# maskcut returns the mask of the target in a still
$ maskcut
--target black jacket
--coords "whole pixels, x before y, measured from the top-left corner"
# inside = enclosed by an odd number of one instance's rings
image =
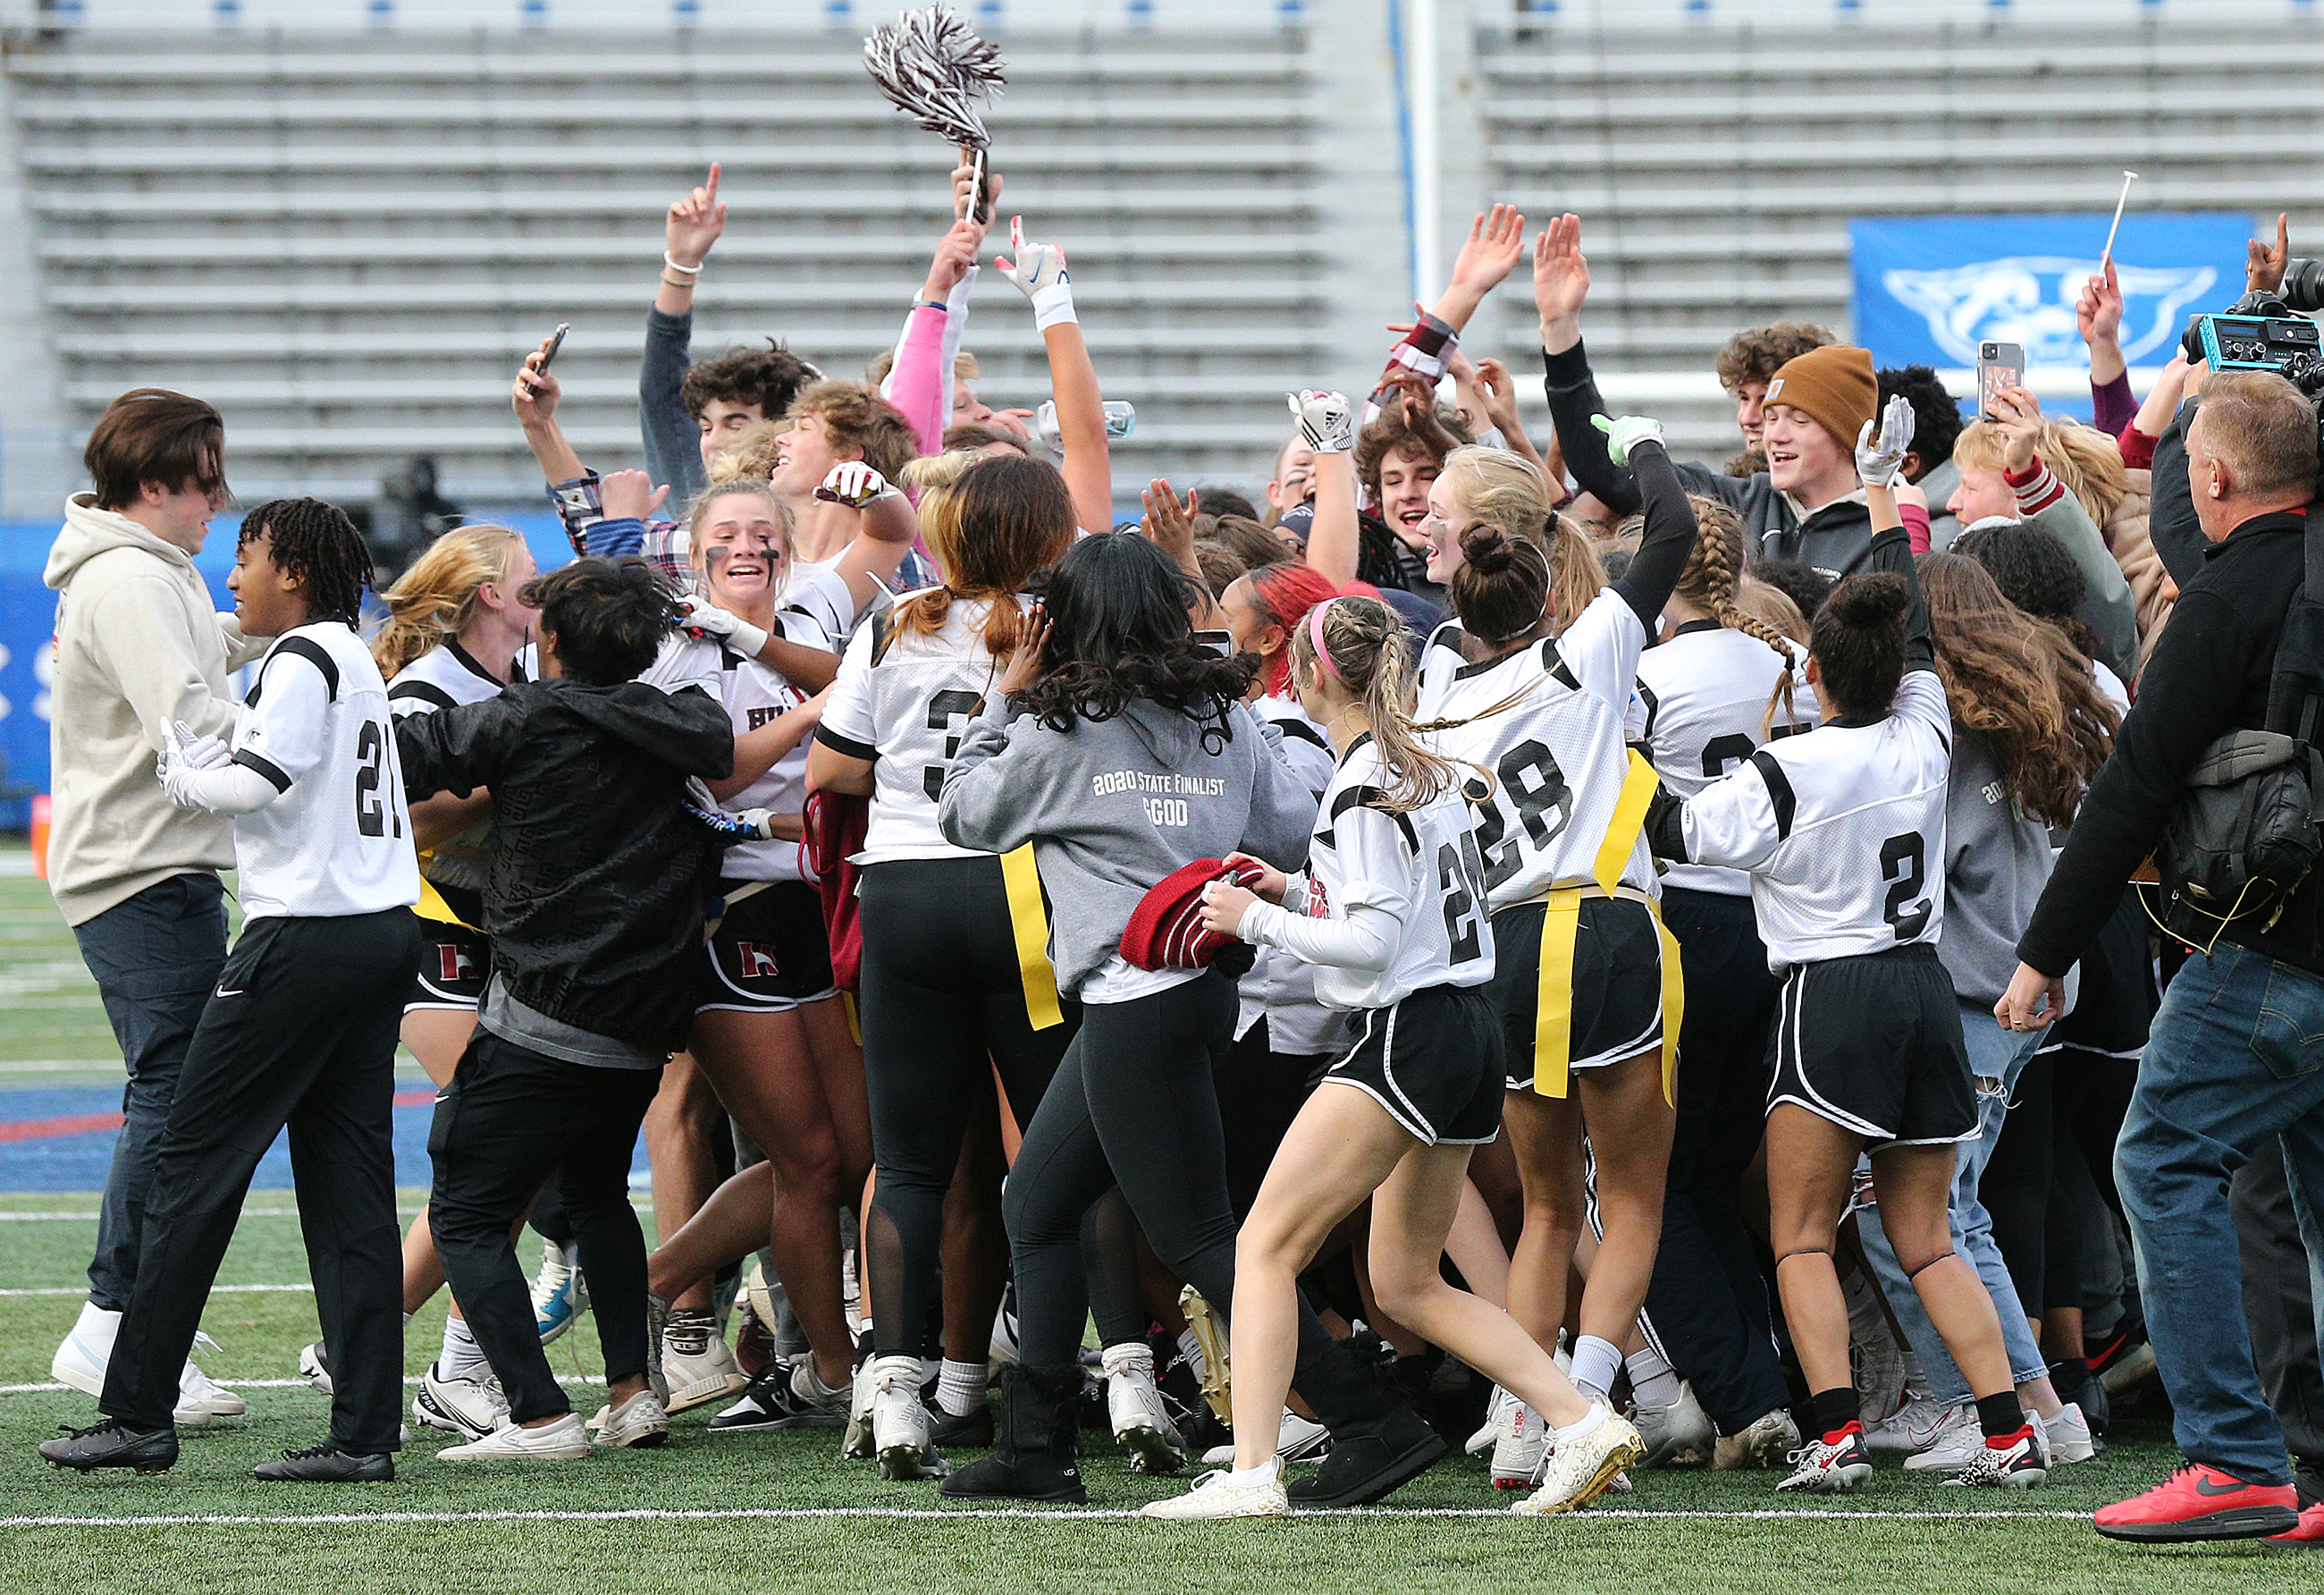
[[[733,771],[733,731],[724,706],[696,687],[669,694],[637,681],[601,687],[559,679],[514,685],[493,699],[399,719],[396,736],[409,797],[491,788],[494,854],[483,894],[494,973],[518,1001],[590,1033],[674,1051],[685,1045],[695,1003],[689,959],[699,956],[706,896],[715,878],[724,844],[684,810],[687,778],[723,779]]]
[[[2074,963],[2116,906],[2125,882],[2153,849],[2203,751],[2218,737],[2239,729],[2266,729],[2271,681],[2286,613],[2305,582],[2305,512],[2255,516],[2218,544],[2205,544],[2200,565],[2181,577],[2181,596],[2142,676],[2137,701],[2117,733],[2113,752],[2090,789],[2017,951],[2022,961],[2046,974],[2061,975]],[[2275,959],[2324,976],[2319,912],[2324,883],[2313,875],[2290,898],[2271,928],[2261,917],[2229,922],[2222,937]],[[2165,461],[2157,447],[2154,541],[2168,563],[2189,549],[2183,524],[2166,527]]]
[[[1674,463],[1687,491],[1719,499],[1734,508],[1741,519],[1752,563],[1778,558],[1800,560],[1834,580],[1866,568],[1873,536],[1868,508],[1855,498],[1825,504],[1802,518],[1763,471],[1746,480],[1729,477],[1694,464]],[[1544,353],[1545,391],[1561,451],[1578,485],[1624,516],[1639,512],[1643,500],[1628,471],[1612,463],[1604,437],[1591,422],[1591,416],[1609,413],[1596,385],[1582,343],[1562,354]]]

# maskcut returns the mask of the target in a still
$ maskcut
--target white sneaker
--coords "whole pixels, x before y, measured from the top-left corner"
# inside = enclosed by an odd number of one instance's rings
[[[209,1418],[244,1415],[247,1410],[247,1403],[239,1394],[212,1381],[189,1358],[181,1370],[178,1410],[199,1409]],[[220,1349],[207,1333],[197,1332],[195,1345],[216,1351]]]
[[[1186,1462],[1186,1443],[1166,1409],[1155,1380],[1152,1348],[1142,1341],[1125,1342],[1105,1348],[1102,1359],[1111,1429],[1116,1442],[1131,1454],[1131,1471],[1161,1474],[1176,1472]]]
[[[1496,1385],[1490,1394],[1482,1424],[1464,1443],[1465,1453],[1473,1456],[1483,1454],[1491,1449],[1509,1429],[1510,1424],[1518,1402],[1506,1390]]]
[[[587,1426],[594,1434],[593,1444],[611,1448],[650,1448],[663,1446],[669,1439],[669,1423],[666,1413],[650,1388],[633,1394],[616,1407],[610,1404],[602,1406]]]
[[[866,1359],[856,1365],[851,1379],[849,1413],[843,1433],[841,1453],[844,1460],[872,1460],[876,1454],[871,1415],[877,1386],[872,1372],[873,1359]]]
[[[1930,1445],[1906,1457],[1903,1465],[1907,1471],[1956,1472],[1966,1466],[1984,1443],[1983,1432],[1974,1407],[1964,1406],[1955,1409],[1955,1415]]]
[[[1519,1400],[1506,1433],[1495,1443],[1491,1456],[1492,1485],[1497,1489],[1508,1490],[1531,1489],[1540,1473],[1547,1446],[1548,1425],[1538,1413]]]
[[[1151,1502],[1140,1508],[1140,1517],[1175,1521],[1210,1521],[1238,1518],[1288,1516],[1289,1505],[1278,1466],[1265,1482],[1237,1484],[1229,1471],[1222,1470],[1204,1473],[1188,1493]]]
[[[584,1421],[570,1411],[551,1423],[529,1429],[504,1416],[494,1431],[471,1443],[442,1448],[435,1454],[439,1461],[460,1461],[576,1460],[590,1455],[591,1444]]]
[[[674,1415],[718,1401],[744,1388],[751,1382],[740,1369],[729,1346],[713,1327],[706,1335],[687,1334],[673,1324],[664,1332],[660,1368],[669,1390],[665,1413]]]
[[[1790,1452],[1801,1446],[1801,1437],[1790,1412],[1779,1406],[1756,1420],[1738,1434],[1720,1437],[1716,1441],[1712,1465],[1717,1471],[1749,1468],[1772,1468],[1785,1462]]]
[[[1643,1465],[1649,1468],[1670,1466],[1703,1466],[1713,1459],[1716,1435],[1712,1425],[1688,1383],[1682,1381],[1678,1398],[1665,1406],[1639,1403],[1633,1421],[1646,1446]]]
[[[1872,1452],[1921,1452],[1929,1448],[1966,1416],[1974,1418],[1972,1410],[1963,1406],[1940,1404],[1924,1397],[1917,1399],[1877,1424],[1868,1425],[1864,1438],[1866,1449]]]
[[[335,1388],[323,1342],[319,1341],[308,1343],[301,1349],[298,1362],[298,1373],[312,1388],[327,1396],[335,1395]]]
[[[917,1356],[902,1355],[872,1359],[866,1366],[871,1388],[870,1425],[872,1449],[882,1478],[892,1480],[940,1478],[949,1471],[930,1441],[930,1417],[921,1399],[921,1366]]]
[[[1280,1462],[1317,1461],[1330,1451],[1331,1434],[1325,1426],[1286,1407],[1282,1410],[1278,1423],[1278,1441],[1275,1454]],[[1207,1467],[1232,1469],[1236,1449],[1231,1442],[1207,1450],[1202,1459]]]
[[[58,1347],[51,1364],[51,1378],[86,1394],[102,1397],[109,1360],[123,1314],[118,1311],[101,1309],[85,1302],[76,1323]],[[247,1406],[241,1397],[212,1384],[189,1360],[181,1371],[179,1397],[172,1414],[173,1424],[180,1428],[204,1426],[216,1415],[240,1415]],[[218,1406],[211,1406],[210,1392],[218,1397]]]
[[[1606,1491],[1627,1466],[1637,1462],[1645,1452],[1645,1444],[1637,1428],[1600,1405],[1596,1424],[1581,1434],[1558,1443],[1547,1456],[1539,1489],[1511,1506],[1512,1512],[1523,1515],[1552,1515],[1578,1510]]]
[[[491,1434],[508,1416],[509,1404],[496,1380],[466,1376],[440,1377],[438,1364],[430,1362],[412,1402],[412,1418],[422,1426],[460,1435],[467,1441],[477,1441]]]
[[[2041,1419],[2038,1415],[2031,1415],[2041,1426],[2047,1449],[2047,1461],[2052,1467],[2096,1460],[2102,1449],[2089,1425],[2086,1415],[2077,1404],[2066,1403],[2055,1418]]]

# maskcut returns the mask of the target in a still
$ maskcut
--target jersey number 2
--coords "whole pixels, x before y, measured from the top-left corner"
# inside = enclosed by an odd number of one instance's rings
[[[1461,848],[1448,843],[1440,844],[1438,862],[1443,916],[1450,948],[1450,963],[1456,966],[1480,957],[1481,908],[1486,894],[1483,864],[1474,831],[1463,833]]]
[[[385,733],[379,723],[365,721],[358,732],[356,746],[357,765],[355,786],[355,823],[360,834],[375,837],[387,834],[392,819],[393,836],[401,837],[401,809],[381,798],[385,742]]]
[[[1925,881],[1924,842],[1919,832],[1894,835],[1883,844],[1880,852],[1883,880],[1891,883],[1884,903],[1884,919],[1894,927],[1899,943],[1912,942],[1924,931],[1932,916],[1932,904],[1927,901],[1914,902],[1922,895]]]

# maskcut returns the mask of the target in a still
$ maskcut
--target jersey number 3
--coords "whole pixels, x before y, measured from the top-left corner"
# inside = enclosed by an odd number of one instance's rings
[[[387,834],[392,821],[393,836],[401,837],[401,807],[381,797],[386,735],[380,723],[365,721],[358,732],[356,746],[357,764],[354,791],[356,827],[361,835],[376,837]]]
[[[1920,899],[1925,884],[1924,842],[1919,832],[1894,835],[1882,844],[1880,854],[1883,880],[1890,883],[1884,903],[1884,919],[1895,928],[1898,943],[1910,943],[1925,930],[1932,913],[1932,902]]]

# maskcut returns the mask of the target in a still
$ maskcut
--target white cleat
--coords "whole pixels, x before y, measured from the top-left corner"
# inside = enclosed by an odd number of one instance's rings
[[[1974,1408],[1965,1406],[1954,1409],[1954,1416],[1927,1446],[1905,1458],[1903,1465],[1907,1471],[1953,1473],[1966,1466],[1984,1443],[1983,1433]]]
[[[2080,1406],[2066,1402],[2056,1417],[2044,1420],[2029,1412],[2029,1417],[2039,1424],[2047,1447],[2049,1464],[2053,1467],[2092,1461],[2103,1452],[2102,1443],[2095,1437]]]
[[[509,1403],[495,1379],[465,1377],[440,1378],[438,1364],[431,1363],[423,1375],[421,1384],[412,1401],[412,1417],[421,1426],[462,1436],[466,1441],[477,1441],[493,1433],[509,1415]]]
[[[1962,1406],[1941,1404],[1923,1397],[1913,1401],[1880,1423],[1868,1426],[1863,1439],[1867,1451],[1918,1452],[1936,1444],[1945,1433],[1967,1418],[1973,1420],[1973,1411]]]
[[[1318,1461],[1332,1448],[1330,1432],[1323,1424],[1305,1418],[1286,1406],[1282,1410],[1278,1423],[1278,1439],[1275,1455],[1280,1463]],[[1232,1469],[1236,1449],[1231,1442],[1207,1450],[1202,1459],[1207,1467]]]
[[[841,1453],[844,1460],[872,1460],[876,1454],[871,1415],[876,1391],[876,1382],[872,1373],[873,1359],[866,1359],[855,1367],[851,1380],[849,1414],[843,1432]]]
[[[1148,1503],[1140,1510],[1140,1517],[1171,1521],[1208,1521],[1288,1516],[1290,1508],[1278,1468],[1265,1482],[1237,1484],[1224,1469],[1204,1473],[1188,1493]]]
[[[1801,1446],[1801,1436],[1788,1410],[1779,1407],[1761,1415],[1738,1434],[1720,1437],[1715,1443],[1712,1468],[1724,1471],[1749,1468],[1773,1468],[1786,1463],[1790,1452]]]
[[[489,1434],[468,1443],[445,1447],[435,1453],[438,1461],[463,1462],[508,1461],[567,1461],[587,1457],[592,1446],[584,1421],[576,1415],[569,1412],[552,1422],[534,1428],[525,1428],[506,1418]]]
[[[210,1418],[244,1415],[248,1404],[239,1394],[210,1379],[189,1358],[181,1371],[178,1412],[198,1409]],[[197,1332],[195,1345],[215,1351],[220,1349],[208,1334]]]
[[[1498,1490],[1530,1489],[1541,1473],[1548,1444],[1548,1425],[1537,1412],[1519,1401],[1506,1433],[1494,1443],[1491,1457],[1492,1485]]]
[[[1707,1465],[1713,1460],[1716,1437],[1712,1424],[1697,1400],[1690,1384],[1682,1381],[1678,1398],[1666,1406],[1638,1405],[1634,1422],[1646,1445],[1643,1464],[1646,1468]]]
[[[324,1343],[318,1340],[301,1348],[298,1363],[298,1374],[315,1390],[328,1397],[336,1393]]]
[[[634,1393],[617,1406],[609,1404],[601,1407],[587,1427],[594,1432],[593,1443],[600,1447],[643,1449],[666,1445],[669,1433],[669,1417],[650,1388]]]
[[[1104,1348],[1102,1365],[1106,1385],[1111,1425],[1116,1442],[1131,1454],[1131,1471],[1159,1474],[1174,1473],[1185,1465],[1187,1447],[1184,1437],[1168,1415],[1155,1381],[1152,1349],[1141,1340]]]
[[[1470,1437],[1464,1446],[1465,1453],[1473,1456],[1485,1454],[1509,1431],[1518,1402],[1511,1394],[1496,1385],[1489,1397],[1483,1423]]]
[[[943,1478],[950,1470],[930,1443],[930,1416],[920,1397],[921,1372],[919,1359],[908,1355],[876,1358],[867,1364],[871,1387],[870,1424],[872,1448],[882,1478],[894,1480]]]
[[[742,1371],[730,1347],[713,1327],[706,1334],[689,1334],[674,1323],[664,1332],[660,1368],[669,1393],[664,1405],[669,1415],[721,1401],[748,1386],[750,1380]]]
[[[1588,1431],[1558,1443],[1546,1459],[1539,1488],[1512,1506],[1512,1512],[1522,1515],[1554,1515],[1581,1509],[1611,1488],[1626,1468],[1637,1462],[1645,1452],[1644,1442],[1636,1427],[1601,1406],[1597,1408],[1598,1420]]]

